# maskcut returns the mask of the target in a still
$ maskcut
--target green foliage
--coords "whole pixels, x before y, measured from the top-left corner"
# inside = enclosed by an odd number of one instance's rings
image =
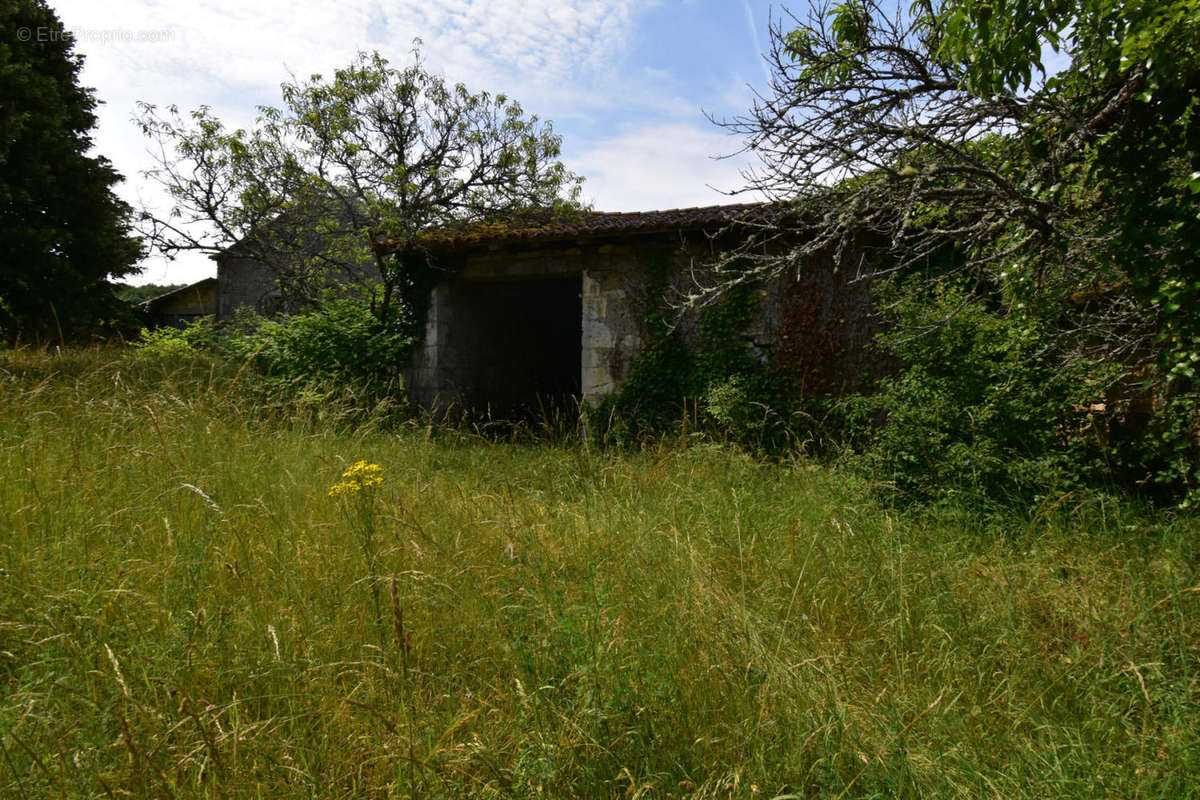
[[[731,126],[761,148],[766,166],[752,186],[771,197],[820,210],[791,225],[792,250],[776,260],[782,272],[836,242],[856,256],[864,246],[874,262],[888,265],[874,279],[895,330],[883,342],[900,371],[879,383],[879,394],[833,405],[831,439],[851,444],[859,461],[909,499],[968,494],[984,503],[1029,503],[1083,486],[1129,491],[1163,502],[1191,502],[1200,445],[1200,62],[1200,0],[937,0],[892,6],[884,0],[822,3],[772,39],[773,92]],[[950,248],[956,257],[932,270]]]
[[[137,351],[140,359],[162,363],[184,358],[212,358],[244,369],[252,367],[258,379],[258,389],[276,396],[318,392],[332,388],[352,391],[364,407],[360,410],[365,413],[381,402],[404,406],[402,373],[412,347],[411,327],[395,307],[387,323],[380,321],[367,302],[361,300],[330,297],[314,308],[276,319],[263,318],[246,310],[228,325],[216,326],[210,317],[180,328],[162,328],[143,332]]]
[[[132,322],[126,305],[114,298],[108,279],[132,273],[142,253],[139,241],[130,234],[130,208],[116,197],[111,188],[122,179],[105,158],[89,156],[96,101],[92,91],[79,85],[82,58],[74,53],[73,40],[44,0],[0,0],[0,210],[0,339],[22,336],[46,339],[83,335]]]
[[[344,381],[384,393],[399,388],[401,376],[412,341],[409,330],[397,310],[393,309],[391,318],[385,321],[377,319],[369,305],[359,300],[343,299],[327,299],[317,308],[274,320],[262,320],[249,339],[261,343],[260,366],[270,374],[305,380]]]
[[[857,449],[856,463],[907,500],[959,498],[966,503],[1025,507],[1085,485],[1096,486],[1105,476],[1082,427],[1087,401],[1094,398],[1102,376],[1079,365],[1067,368],[1048,345],[1050,340],[1037,318],[1004,315],[952,285],[942,285],[924,293],[900,286],[896,326],[881,338],[881,348],[900,363],[897,373],[880,380],[872,393],[853,396],[840,403],[834,416],[839,439]]]
[[[961,2],[948,7],[942,51],[966,64],[971,85],[979,91],[1030,89],[1029,66],[1039,69],[1045,41],[1057,45],[1069,30],[1070,68],[1046,81],[1043,91],[1077,108],[1086,125],[1076,136],[1078,152],[1069,155],[1080,166],[1044,194],[1049,200],[1078,204],[1079,227],[1097,242],[1087,255],[1095,267],[1089,281],[1101,274],[1137,301],[1136,315],[1146,327],[1148,341],[1132,359],[1155,367],[1143,382],[1158,398],[1156,413],[1143,438],[1121,444],[1118,471],[1136,475],[1139,482],[1163,491],[1194,485],[1197,436],[1196,409],[1200,403],[1195,387],[1200,353],[1200,183],[1200,2],[1189,0],[1051,2],[1019,0],[1011,10],[1005,2],[995,6],[991,28],[982,17],[989,3]],[[1035,153],[1061,158],[1062,125],[1048,121],[1028,137]],[[1042,281],[1026,273],[1027,287]],[[1027,269],[1019,260],[1007,268]],[[1082,337],[1097,335],[1085,328]]]
[[[684,430],[689,424],[722,439],[759,448],[778,449],[788,441],[788,378],[770,362],[769,354],[757,353],[743,335],[760,306],[753,284],[741,284],[722,297],[721,301],[705,307],[698,316],[698,341],[693,348],[685,341],[676,310],[667,307],[670,261],[669,251],[662,251],[645,264],[646,287],[644,295],[646,342],[618,394],[606,400],[592,415],[601,434],[622,441]]]
[[[1199,0],[955,0],[939,4],[925,21],[929,29],[936,32],[937,56],[964,65],[970,91],[981,95],[1029,91],[1048,77],[1043,61],[1048,48],[1071,55],[1074,63],[1054,86],[1066,88],[1085,76],[1110,82],[1137,65],[1149,65],[1169,83],[1188,78],[1186,71],[1195,68],[1197,27],[1200,23]],[[1096,87],[1077,85],[1068,88],[1094,92]]]
[[[792,381],[772,363],[769,353],[757,351],[743,335],[759,309],[759,300],[754,284],[745,284],[732,290],[723,300],[704,309],[699,318],[700,345],[694,356],[692,386],[714,428],[730,440],[759,448],[776,449],[788,443],[789,404],[794,402]]]
[[[1100,359],[1088,361],[1068,357],[1048,314],[1010,310],[995,299],[973,295],[963,286],[940,284],[915,289],[910,285],[892,286],[887,301],[896,314],[889,332],[879,337],[881,350],[898,363],[896,373],[880,378],[871,390],[830,403],[824,433],[850,465],[883,484],[892,496],[905,502],[951,501],[958,506],[1026,511],[1072,493],[1127,494],[1160,504],[1188,506],[1194,501],[1200,420],[1194,394],[1187,392],[1155,397],[1152,377],[1134,379],[1123,366]]]
[[[1198,439],[1196,378],[1200,357],[1200,198],[1192,183],[1200,167],[1200,1],[1143,2],[1016,0],[1009,2],[965,2],[949,4],[942,10],[941,54],[962,63],[972,92],[1035,91],[1073,108],[1084,127],[1073,131],[1051,112],[1039,112],[1038,121],[1022,137],[1031,161],[1012,165],[1030,176],[1060,174],[1055,185],[1036,184],[1041,200],[1065,209],[1073,218],[1067,233],[1077,239],[1067,260],[1083,257],[1089,269],[1075,272],[1040,266],[1028,254],[1000,259],[998,265],[1012,290],[1011,309],[1038,308],[1036,324],[1046,332],[1061,314],[1062,295],[1083,290],[1085,295],[1106,280],[1108,304],[1135,303],[1126,320],[1103,308],[1070,337],[1076,347],[1102,353],[1103,363],[1090,366],[1094,404],[1096,385],[1112,385],[1123,375],[1138,374],[1137,382],[1122,381],[1154,404],[1144,428],[1131,434],[1119,418],[1122,399],[1109,397],[1107,425],[1117,431],[1099,447],[1108,478],[1121,486],[1162,499],[1187,497],[1195,485]],[[1046,44],[1065,47],[1072,60],[1064,72],[1033,82],[1030,70],[1039,71]],[[1064,463],[1078,463],[1080,440],[1066,439],[1058,452]],[[1024,362],[993,376],[1001,384],[1023,379]],[[1043,342],[1071,361],[1070,343],[1045,335]],[[1048,285],[1062,294],[1038,298],[1037,292]],[[1087,403],[1080,391],[1090,387],[1077,380],[1076,399]],[[1072,137],[1073,151],[1063,150],[1066,137]]]
[[[168,364],[184,359],[201,359],[215,353],[222,340],[218,333],[214,320],[210,317],[204,317],[180,327],[163,327],[152,329],[143,329],[134,343],[137,359],[144,361]]]
[[[119,283],[114,285],[114,292],[119,299],[135,305],[158,296],[177,289],[183,288],[186,284],[170,284],[164,285],[154,284],[132,285]]]

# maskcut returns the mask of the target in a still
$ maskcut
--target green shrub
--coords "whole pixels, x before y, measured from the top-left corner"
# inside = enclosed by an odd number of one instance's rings
[[[905,290],[905,300],[896,306],[896,327],[880,338],[880,345],[900,363],[898,372],[879,381],[873,393],[852,396],[837,407],[835,437],[853,451],[852,462],[877,479],[883,480],[904,499],[929,500],[955,496],[986,505],[1026,505],[1085,486],[1103,485],[1108,481],[1102,456],[1081,431],[1081,411],[1094,397],[1106,371],[1098,364],[1064,360],[1044,319],[1004,312],[956,287],[944,286],[920,294]]]
[[[136,357],[142,361],[153,361],[172,362],[188,358],[194,358],[213,354],[218,338],[217,329],[212,317],[202,317],[194,322],[178,327],[162,327],[154,329],[143,329],[134,343]]]
[[[367,303],[357,299],[328,298],[317,307],[277,319],[267,319],[243,308],[231,322],[217,326],[209,317],[181,328],[164,328],[143,332],[136,349],[139,360],[174,361],[191,357],[209,357],[251,368],[258,381],[258,388],[271,395],[288,397],[299,403],[329,396],[331,390],[339,397],[350,396],[362,404],[372,406],[383,401],[404,405],[402,374],[413,345],[409,321],[397,312],[387,320],[379,320]]]
[[[777,450],[791,440],[788,424],[791,403],[788,379],[766,357],[754,351],[742,336],[758,309],[758,298],[751,285],[733,288],[721,301],[705,308],[698,317],[698,347],[688,347],[661,295],[648,293],[646,326],[649,338],[618,394],[606,400],[593,416],[601,422],[593,428],[618,442],[678,432],[686,420],[711,437],[760,449]]]
[[[305,380],[328,381],[345,381],[361,387],[393,388],[398,386],[412,343],[408,328],[398,315],[386,321],[379,320],[365,302],[339,298],[325,300],[319,307],[274,320],[262,320],[252,335],[256,349],[262,349],[258,357],[261,367],[270,374]]]

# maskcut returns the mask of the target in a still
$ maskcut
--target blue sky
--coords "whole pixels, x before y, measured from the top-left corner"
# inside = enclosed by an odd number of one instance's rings
[[[723,118],[749,109],[753,89],[766,87],[760,49],[766,45],[769,13],[780,14],[780,5],[766,0],[340,0],[331,3],[302,0],[50,0],[66,27],[75,33],[77,50],[87,56],[82,80],[103,100],[95,146],[127,177],[120,194],[136,206],[166,207],[162,193],[138,174],[150,166],[145,144],[132,122],[137,100],[189,109],[206,104],[231,125],[250,125],[258,104],[279,105],[279,85],[289,74],[327,73],[351,60],[357,50],[378,50],[396,63],[406,62],[414,37],[421,37],[427,66],[471,88],[504,91],[563,134],[566,166],[585,177],[584,196],[600,210],[640,210],[733,202],[714,189],[737,190],[745,159],[713,160],[738,150],[740,142],[705,120],[704,111]],[[170,263],[151,258],[137,282],[188,282],[213,274],[212,262],[199,256]]]

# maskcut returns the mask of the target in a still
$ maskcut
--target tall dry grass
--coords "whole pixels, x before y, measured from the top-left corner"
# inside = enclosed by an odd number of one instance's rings
[[[245,376],[205,362],[177,365],[138,362],[118,352],[13,352],[0,358],[0,795],[14,797],[690,797],[1184,797],[1200,795],[1200,550],[1194,518],[1154,518],[1097,500],[1068,499],[1036,521],[989,523],[947,510],[918,517],[883,510],[841,475],[800,462],[784,467],[704,444],[601,453],[565,439],[546,445],[499,443],[429,426],[350,425],[329,397],[266,405],[244,389]],[[382,465],[384,482],[369,495],[370,536],[359,508],[327,492],[359,458]]]

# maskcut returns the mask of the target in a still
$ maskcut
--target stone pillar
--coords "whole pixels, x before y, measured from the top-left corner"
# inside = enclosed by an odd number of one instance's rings
[[[582,276],[582,310],[581,394],[584,401],[594,406],[618,389],[621,382],[625,379],[641,345],[637,312],[618,273],[606,271],[585,271]]]
[[[405,375],[405,383],[409,401],[422,409],[435,410],[437,406],[447,404],[451,398],[440,397],[444,387],[441,352],[446,336],[447,287],[443,284],[436,287],[431,293],[423,340],[417,345]]]

